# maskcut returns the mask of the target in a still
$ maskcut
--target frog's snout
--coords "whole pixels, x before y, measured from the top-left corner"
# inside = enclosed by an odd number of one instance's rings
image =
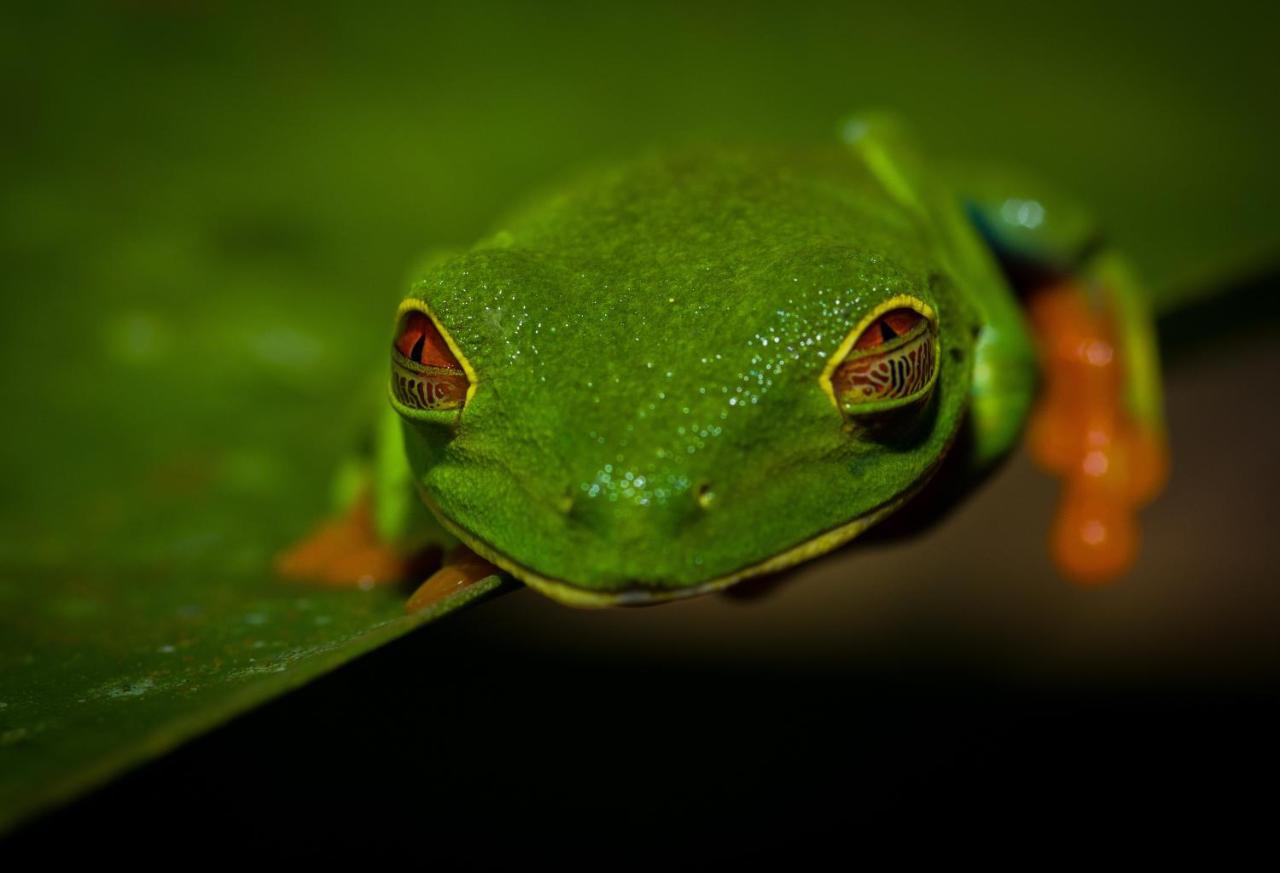
[[[671,495],[641,495],[617,496],[603,493],[593,494],[589,491],[566,491],[559,502],[558,509],[570,524],[579,527],[594,539],[612,543],[631,544],[657,540],[669,542],[703,518],[714,501],[714,492],[708,483]]]
[[[555,503],[557,509],[562,515],[573,517],[581,512],[582,500],[591,499],[576,492],[572,486],[566,486]],[[717,495],[713,483],[706,481],[702,481],[693,489],[691,499],[698,509],[705,511],[710,510],[715,503]],[[650,501],[645,501],[640,505],[645,505]],[[659,499],[661,503],[666,501]]]

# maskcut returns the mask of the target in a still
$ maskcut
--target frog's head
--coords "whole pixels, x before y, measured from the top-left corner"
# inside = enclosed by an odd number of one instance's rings
[[[407,450],[422,497],[444,524],[476,552],[553,598],[581,605],[647,602],[711,590],[815,556],[852,538],[912,496],[942,459],[961,420],[970,383],[974,323],[956,285],[886,201],[865,197],[835,200],[785,177],[761,179],[761,168],[690,159],[690,165],[655,163],[595,182],[540,209],[495,240],[429,270],[399,307],[393,355],[391,401],[404,419]]]

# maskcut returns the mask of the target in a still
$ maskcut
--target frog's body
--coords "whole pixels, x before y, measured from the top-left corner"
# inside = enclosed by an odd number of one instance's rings
[[[973,481],[1013,447],[1030,414],[1037,384],[1036,349],[1017,297],[990,244],[1005,237],[1021,251],[1041,238],[994,187],[960,193],[929,172],[889,125],[850,125],[844,145],[812,152],[714,149],[651,158],[585,178],[504,222],[501,232],[465,253],[430,259],[399,309],[389,411],[374,468],[372,514],[380,540],[406,547],[434,537],[429,519],[413,508],[415,491],[446,532],[501,569],[557,599],[583,606],[649,602],[708,591],[821,554],[851,538],[913,498],[943,461]],[[1157,429],[1159,408],[1149,377],[1131,382],[1124,405]],[[1122,336],[1132,354],[1149,355],[1147,327]],[[1038,261],[1077,259],[1055,239]]]

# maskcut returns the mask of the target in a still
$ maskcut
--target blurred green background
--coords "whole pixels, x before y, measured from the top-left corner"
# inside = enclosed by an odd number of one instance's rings
[[[269,578],[269,557],[325,511],[331,465],[358,438],[397,294],[412,260],[426,248],[475,239],[508,205],[580,166],[688,140],[823,142],[841,115],[866,106],[903,113],[937,155],[1028,166],[1082,197],[1151,283],[1162,311],[1194,340],[1200,322],[1177,322],[1177,312],[1275,267],[1280,250],[1274,14],[1260,5],[924,3],[650,3],[264,4],[154,2],[6,4],[0,29],[3,301],[0,350],[5,425],[0,431],[0,821],[18,819],[409,629],[394,591],[368,595],[296,591]],[[856,549],[809,569],[773,602],[712,601],[603,616],[568,612],[523,593],[478,610],[447,638],[461,659],[502,651],[531,671],[530,653],[560,652],[555,668],[598,682],[609,659],[661,708],[663,682],[688,706],[694,733],[717,716],[690,703],[689,664],[712,664],[730,686],[762,663],[787,663],[801,676],[892,676],[902,663],[952,664],[962,652],[982,676],[1082,677],[1175,678],[1206,662],[1236,681],[1276,678],[1269,642],[1277,599],[1260,581],[1276,555],[1259,530],[1276,470],[1253,408],[1277,368],[1271,338],[1250,335],[1171,361],[1171,411],[1179,469],[1167,503],[1151,511],[1148,556],[1133,583],[1089,600],[1057,583],[1041,554],[1040,532],[1052,509],[1052,489],[1018,463],[937,536],[866,555]],[[420,691],[412,713],[379,696],[385,718],[428,720],[463,704]],[[379,669],[415,684],[432,676],[402,645],[383,654]],[[511,721],[520,715],[491,700],[468,717]],[[212,760],[227,760],[254,743],[242,730]],[[570,703],[559,715],[565,726],[587,718]],[[996,569],[986,560],[997,545],[1010,556]]]

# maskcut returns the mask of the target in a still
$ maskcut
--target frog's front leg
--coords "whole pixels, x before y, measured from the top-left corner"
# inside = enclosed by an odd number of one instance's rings
[[[1121,256],[1100,247],[1078,210],[1059,198],[1025,187],[1017,197],[1005,192],[975,201],[974,215],[1025,303],[1037,341],[1042,373],[1041,393],[1031,418],[1028,440],[1033,459],[1063,480],[1062,498],[1050,538],[1054,559],[1072,578],[1089,583],[1107,581],[1128,569],[1136,558],[1139,536],[1136,511],[1159,494],[1168,473],[1168,452],[1163,421],[1158,359],[1146,294]]]
[[[433,531],[432,522],[423,512],[415,513],[409,476],[397,423],[389,410],[378,418],[370,448],[347,460],[340,468],[333,483],[335,516],[317,526],[311,533],[277,557],[276,570],[285,578],[330,586],[367,588],[406,580],[424,564],[437,564],[442,547],[449,544],[442,532]]]
[[[354,458],[342,467],[334,485],[338,514],[277,556],[276,571],[286,579],[329,586],[368,588],[427,577],[405,604],[410,612],[422,611],[499,572],[493,566],[456,542],[430,515],[414,492],[404,452],[399,419],[389,409],[380,420],[371,457]]]
[[[414,567],[432,563],[439,558],[439,550],[424,549],[419,551],[399,548],[379,538],[375,530],[371,495],[364,490],[337,516],[322,523],[304,538],[277,556],[276,567],[279,574],[288,579],[335,587],[354,587],[368,589],[378,585],[399,582],[409,577]]]

